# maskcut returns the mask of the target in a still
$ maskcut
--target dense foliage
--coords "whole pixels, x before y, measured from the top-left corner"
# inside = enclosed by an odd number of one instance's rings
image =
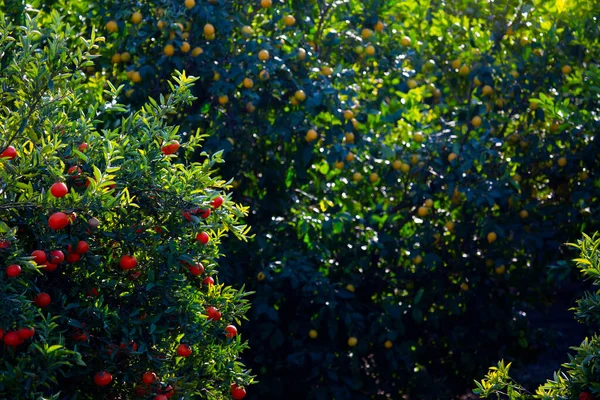
[[[26,15],[22,26],[10,25],[0,12],[0,310],[0,397],[14,399],[89,399],[174,398],[238,399],[251,379],[237,357],[247,345],[236,332],[249,306],[243,291],[226,286],[217,276],[220,241],[228,231],[245,240],[247,228],[241,222],[248,209],[234,203],[224,192],[229,186],[211,172],[222,159],[221,154],[203,155],[203,162],[190,162],[188,157],[199,145],[201,136],[167,123],[167,116],[195,100],[190,91],[194,79],[179,73],[172,82],[169,100],[150,101],[140,110],[130,114],[116,100],[119,90],[110,85],[103,95],[101,87],[89,82],[82,70],[90,66],[99,40],[93,36],[87,40],[55,14],[46,17],[42,26]],[[116,113],[120,117],[114,128],[102,125]]]
[[[595,335],[590,338],[586,338],[580,345],[572,348],[576,353],[569,356],[569,362],[562,365],[566,370],[556,372],[553,378],[538,388],[534,394],[511,379],[509,374],[510,364],[505,365],[503,361],[499,362],[497,367],[492,367],[484,379],[477,383],[475,392],[484,398],[532,399],[557,400],[592,400],[600,394],[598,383],[597,372],[599,367],[596,355],[600,349],[600,337]],[[591,237],[586,235],[576,244],[571,245],[579,250],[580,256],[574,260],[585,279],[591,280],[596,287],[600,285],[600,238],[597,234]],[[596,326],[599,320],[600,290],[592,293],[586,292],[582,298],[577,301],[577,305],[574,309],[576,319],[581,323]]]

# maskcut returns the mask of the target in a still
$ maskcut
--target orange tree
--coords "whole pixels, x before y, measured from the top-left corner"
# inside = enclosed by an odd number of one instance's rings
[[[107,37],[90,79],[106,76],[125,85],[123,101],[135,107],[166,92],[171,71],[183,68],[202,78],[194,90],[197,101],[174,117],[185,126],[210,131],[207,147],[225,150],[221,174],[234,178],[234,196],[253,207],[249,220],[257,231],[252,243],[238,242],[228,245],[225,273],[229,280],[248,284],[257,292],[253,302],[250,363],[258,369],[261,385],[254,391],[259,398],[282,398],[288,391],[310,398],[369,398],[405,394],[423,398],[443,398],[470,387],[470,382],[496,354],[525,354],[531,340],[538,340],[528,329],[524,310],[547,301],[547,272],[564,276],[559,244],[594,222],[588,217],[597,205],[594,177],[597,165],[595,140],[596,110],[597,10],[588,2],[557,3],[507,1],[484,9],[470,1],[428,1],[300,2],[259,0],[249,1],[142,1],[125,7],[119,2],[69,4],[74,16],[98,28]]]
[[[0,312],[0,392],[5,399],[83,399],[180,398],[241,399],[251,378],[237,356],[247,345],[236,331],[249,307],[243,291],[226,286],[218,276],[219,244],[227,231],[244,240],[248,229],[241,222],[247,210],[229,199],[226,183],[211,172],[222,159],[220,154],[205,155],[203,162],[188,162],[188,156],[199,146],[200,136],[189,132],[181,148],[179,127],[167,123],[165,117],[195,99],[189,92],[194,79],[179,73],[173,81],[170,99],[150,102],[142,109],[130,114],[116,100],[118,89],[110,85],[103,95],[101,86],[87,82],[82,70],[89,66],[98,42],[96,37],[86,40],[56,14],[47,15],[43,27],[26,15],[23,26],[10,25],[0,12],[1,85],[0,110]],[[117,128],[102,127],[109,114],[120,115]]]

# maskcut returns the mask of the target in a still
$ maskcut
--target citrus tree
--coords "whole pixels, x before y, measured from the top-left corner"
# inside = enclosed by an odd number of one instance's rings
[[[242,222],[248,210],[229,199],[227,183],[213,174],[222,154],[202,154],[203,161],[190,162],[188,156],[199,147],[201,136],[168,123],[166,117],[195,99],[189,92],[195,79],[180,73],[172,79],[170,99],[150,100],[140,111],[130,112],[116,101],[120,91],[109,83],[105,92],[99,82],[88,82],[83,70],[90,66],[100,38],[80,36],[55,13],[45,17],[43,26],[26,14],[24,26],[11,25],[0,12],[0,114],[0,270],[0,356],[0,393],[12,399],[82,399],[181,398],[242,399],[252,378],[237,358],[246,345],[237,331],[249,306],[243,291],[225,285],[218,275],[219,245],[228,232],[245,241],[248,228]],[[119,119],[116,127],[107,127],[105,121]]]
[[[91,81],[105,77],[124,86],[121,101],[140,109],[148,96],[157,99],[168,94],[168,80],[173,71],[182,68],[201,78],[192,91],[197,100],[172,118],[185,126],[211,132],[206,147],[225,150],[221,174],[235,178],[233,197],[253,207],[248,222],[255,227],[255,241],[229,243],[222,264],[227,281],[247,284],[256,292],[251,313],[251,352],[245,356],[261,377],[254,396],[278,399],[290,392],[316,399],[392,397],[443,398],[465,391],[486,364],[500,355],[530,356],[530,344],[543,345],[543,339],[529,331],[526,310],[551,302],[548,278],[569,276],[560,244],[596,224],[590,216],[599,203],[595,192],[597,108],[597,10],[591,2],[508,1],[484,7],[469,1],[250,1],[145,1],[123,6],[122,2],[54,3],[106,37],[93,67],[87,70]]]
[[[532,399],[591,400],[597,397],[600,392],[597,386],[597,362],[595,358],[599,345],[599,337],[595,335],[590,338],[586,338],[580,345],[572,348],[576,353],[569,356],[569,362],[562,365],[564,371],[555,372],[554,377],[538,388],[534,394],[514,381],[509,374],[510,365],[500,361],[496,367],[491,367],[484,380],[474,382],[478,385],[474,392],[484,398]],[[600,256],[598,252],[600,241],[597,233],[591,237],[584,234],[582,239],[576,244],[570,244],[580,252],[578,259],[574,259],[584,278],[592,281],[594,286],[599,286],[600,266]],[[577,305],[574,309],[576,319],[581,323],[592,325],[596,324],[598,320],[598,306],[600,299],[597,291],[593,293],[587,292],[577,301]]]

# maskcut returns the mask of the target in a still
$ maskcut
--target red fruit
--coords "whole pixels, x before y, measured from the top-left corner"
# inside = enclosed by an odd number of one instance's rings
[[[142,379],[144,383],[149,385],[154,383],[157,379],[157,377],[155,373],[153,372],[147,372],[143,374],[143,379]]]
[[[211,277],[206,277],[202,282],[203,285],[214,285],[215,282],[213,278]]]
[[[97,386],[105,386],[111,383],[111,382],[113,378],[111,374],[105,371],[102,371],[97,373],[94,377],[94,381]]]
[[[162,153],[166,155],[170,155],[175,153],[179,150],[180,146],[180,144],[176,141],[173,142],[167,145],[164,145],[161,149]]]
[[[198,263],[194,265],[189,265],[188,268],[192,274],[192,275],[197,276],[203,273],[204,272],[204,268],[202,264]]]
[[[182,357],[187,357],[192,354],[192,349],[186,344],[180,344],[177,348],[177,354]]]
[[[57,268],[57,264],[49,263],[49,262],[45,264],[44,272],[52,272],[56,270]]]
[[[0,340],[3,338],[4,334],[4,329],[0,328]]]
[[[0,153],[0,158],[11,160],[15,159],[17,157],[17,153],[15,148],[12,146],[8,146],[5,150]]]
[[[33,328],[28,328],[22,327],[17,331],[18,335],[21,339],[25,340],[29,339],[33,337],[35,333],[35,329]]]
[[[79,341],[84,342],[88,341],[88,335],[84,332],[78,331],[72,335],[72,337],[75,341]]]
[[[92,297],[92,296],[96,297],[100,295],[99,294],[98,289],[94,287],[95,288],[90,289],[87,293],[88,296]]]
[[[4,342],[7,346],[11,347],[15,347],[23,343],[23,341],[16,331],[8,331],[4,336]]]
[[[51,302],[51,297],[46,293],[42,292],[42,293],[37,294],[35,298],[34,297],[34,302],[38,307],[43,308],[47,307]]]
[[[71,178],[75,178],[79,176],[80,175],[82,171],[77,165],[71,167],[67,170],[67,174],[72,176],[71,177]]]
[[[167,386],[161,390],[161,394],[163,394],[167,399],[172,397],[174,394],[174,390],[172,386],[169,385]]]
[[[182,214],[185,219],[190,222],[191,222],[191,215],[189,211],[182,211]]]
[[[231,392],[232,398],[236,400],[240,400],[243,399],[246,395],[246,389],[239,387],[237,384],[233,383],[231,385]]]
[[[54,250],[49,253],[48,261],[53,264],[59,264],[64,261],[65,257],[63,252],[60,250]]]
[[[218,321],[221,317],[221,314],[216,307],[211,306],[206,309],[206,311],[208,316],[208,320]]]
[[[86,142],[82,143],[78,146],[78,150],[81,152],[86,152],[89,146]]]
[[[45,252],[41,250],[36,250],[31,253],[31,254],[34,258],[35,263],[39,265],[43,265],[47,260],[47,257]]]
[[[216,209],[220,207],[223,203],[224,199],[220,196],[212,200],[211,205]]]
[[[579,400],[594,400],[593,395],[591,393],[585,392],[581,392],[579,396]]]
[[[196,240],[200,242],[204,245],[208,243],[209,241],[209,235],[205,232],[201,232],[196,235]]]
[[[145,397],[148,391],[148,389],[146,386],[142,385],[136,385],[135,390],[135,395],[138,397]]]
[[[120,267],[124,270],[128,270],[133,268],[137,265],[137,261],[135,257],[129,255],[125,255],[121,257],[120,262]]]
[[[168,400],[168,397],[164,395],[160,394],[160,395],[155,396],[154,400]]]
[[[199,209],[194,213],[199,214],[202,219],[206,219],[210,216],[211,212],[211,210],[209,209]]]
[[[6,249],[10,247],[11,243],[11,242],[3,240],[0,240],[0,249]]]
[[[80,254],[74,253],[69,253],[66,257],[67,262],[71,264],[72,264],[80,260],[81,256]]]
[[[87,242],[83,241],[79,241],[77,244],[77,248],[76,248],[75,252],[79,254],[84,254],[88,252],[89,250],[89,246]]]
[[[50,193],[56,198],[61,198],[67,195],[69,191],[67,186],[65,183],[61,182],[56,182],[58,183],[53,184],[50,189]]]
[[[13,264],[11,265],[9,265],[6,269],[7,276],[13,278],[11,277],[16,277],[21,274],[21,268],[19,265]]]
[[[226,333],[226,337],[232,338],[236,336],[237,334],[237,329],[236,327],[232,325],[228,325],[225,329]]]
[[[54,230],[59,230],[64,228],[69,225],[70,221],[69,222],[69,217],[64,213],[60,212],[56,212],[49,217],[48,222],[49,227]]]

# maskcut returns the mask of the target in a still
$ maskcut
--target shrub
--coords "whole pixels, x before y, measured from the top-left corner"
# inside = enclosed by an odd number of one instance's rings
[[[597,377],[598,361],[596,361],[596,355],[600,347],[600,338],[596,335],[590,338],[586,338],[580,345],[572,348],[576,353],[569,356],[569,361],[561,366],[566,370],[556,372],[553,378],[542,385],[533,394],[512,380],[509,374],[510,363],[505,365],[504,361],[500,361],[497,367],[491,367],[484,380],[476,381],[477,388],[474,392],[484,398],[532,399],[561,400],[577,399],[582,400],[591,400],[597,397],[600,393],[597,383]],[[576,244],[570,244],[579,250],[580,256],[574,260],[585,278],[591,280],[595,286],[600,286],[600,254],[598,250],[600,243],[600,237],[597,233],[591,237],[584,234],[583,238]],[[576,319],[582,323],[594,325],[599,319],[598,307],[600,303],[600,293],[596,291],[595,293],[586,292],[577,302],[577,306],[573,309]]]
[[[212,173],[222,155],[203,153],[203,162],[188,162],[190,153],[199,148],[201,136],[165,122],[167,116],[195,99],[189,92],[195,79],[180,73],[173,80],[170,99],[150,100],[143,108],[130,114],[116,99],[120,90],[110,84],[104,94],[108,102],[98,102],[103,86],[89,83],[81,70],[90,66],[99,38],[85,39],[56,14],[48,15],[44,26],[26,16],[25,26],[11,26],[0,12],[1,93],[0,102],[0,199],[0,338],[5,343],[0,348],[0,393],[14,399],[78,399],[158,397],[229,399],[240,398],[251,378],[237,357],[247,345],[236,332],[249,306],[244,292],[225,285],[218,275],[219,246],[227,231],[245,241],[248,228],[241,222],[248,210],[232,201],[226,191],[230,186]],[[117,128],[102,127],[105,121],[118,118]]]

